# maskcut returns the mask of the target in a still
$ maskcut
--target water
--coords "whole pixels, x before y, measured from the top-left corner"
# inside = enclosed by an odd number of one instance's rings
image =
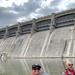
[[[31,71],[31,67],[33,63],[34,65],[36,63],[41,65],[42,66],[41,71],[41,73],[49,73],[51,75],[61,75],[65,68],[65,62],[69,60],[73,61],[74,67],[75,65],[75,60],[73,59],[59,59],[61,58],[56,59],[52,59],[48,58],[50,59],[8,59],[4,60],[0,59],[0,75],[30,75]]]

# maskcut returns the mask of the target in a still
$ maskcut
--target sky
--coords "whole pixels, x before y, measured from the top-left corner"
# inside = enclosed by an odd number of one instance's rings
[[[10,26],[16,24],[20,22],[23,22],[31,20],[34,18],[37,18],[35,19],[49,15],[52,13],[62,12],[63,11],[68,10],[72,8],[75,8],[75,0],[0,0],[0,28],[7,27],[5,26]]]

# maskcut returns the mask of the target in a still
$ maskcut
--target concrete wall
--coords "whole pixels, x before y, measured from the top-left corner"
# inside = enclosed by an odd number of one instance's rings
[[[75,38],[74,40],[75,36],[75,9],[70,9],[72,10],[63,11],[65,12],[56,13],[52,13],[51,15],[36,19],[34,19],[30,21],[16,24],[16,25],[11,26],[7,26],[4,28],[0,29],[0,55],[4,53],[6,53],[8,56],[12,58],[13,57],[33,57],[31,58],[36,57],[75,57]]]

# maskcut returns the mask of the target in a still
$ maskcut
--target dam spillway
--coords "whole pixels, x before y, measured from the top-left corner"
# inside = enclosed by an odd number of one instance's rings
[[[16,24],[17,25],[9,26],[4,27],[6,28],[1,28],[0,31],[0,57],[2,57],[5,53],[8,57],[13,58],[29,58],[33,57],[31,58],[48,57],[75,57],[75,9],[70,9],[72,10],[67,10],[63,12],[57,13],[53,13],[50,15],[40,18],[25,22]]]

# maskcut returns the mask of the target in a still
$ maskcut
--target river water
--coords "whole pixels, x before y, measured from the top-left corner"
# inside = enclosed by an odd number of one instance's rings
[[[66,57],[65,59],[55,58],[52,59],[50,58],[46,59],[3,59],[5,60],[0,59],[0,75],[30,75],[31,71],[31,68],[32,64],[36,64],[36,63],[41,65],[41,67],[42,67],[40,71],[41,71],[41,74],[45,73],[49,73],[51,75],[61,75],[65,68],[65,62],[69,60],[71,60],[73,63],[75,68],[75,59],[73,58],[74,59],[71,58],[67,59]]]

